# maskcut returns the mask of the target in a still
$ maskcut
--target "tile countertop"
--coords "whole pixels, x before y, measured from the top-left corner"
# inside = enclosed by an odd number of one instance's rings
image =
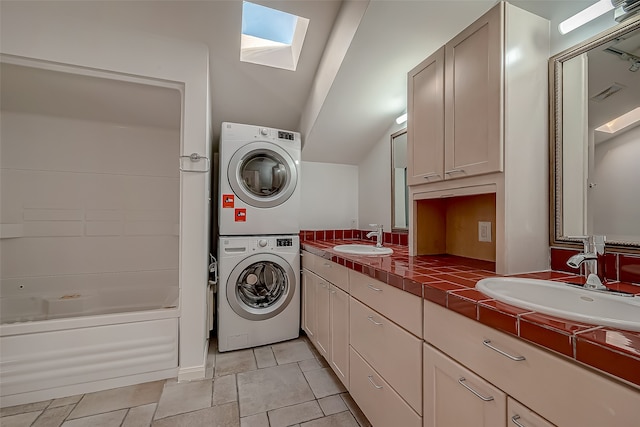
[[[571,321],[519,308],[493,299],[474,289],[476,282],[482,278],[496,276],[494,263],[451,256],[424,256],[410,257],[406,246],[386,244],[394,250],[393,255],[380,257],[360,256],[338,253],[332,249],[335,245],[344,244],[346,240],[315,240],[301,242],[302,249],[438,304],[491,327],[516,336],[628,382],[640,388],[640,333]],[[513,276],[558,281],[570,281],[581,280],[580,276],[563,272],[546,271]],[[607,283],[611,289],[640,294],[640,286],[621,282]]]

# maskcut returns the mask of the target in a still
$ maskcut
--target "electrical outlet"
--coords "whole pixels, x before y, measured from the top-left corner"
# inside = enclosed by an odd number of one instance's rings
[[[492,240],[491,226],[491,222],[478,221],[478,240],[481,242],[491,242]]]

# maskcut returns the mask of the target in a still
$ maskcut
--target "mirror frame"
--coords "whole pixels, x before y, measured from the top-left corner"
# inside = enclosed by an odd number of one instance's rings
[[[391,189],[391,232],[404,232],[408,233],[409,229],[409,225],[405,228],[399,227],[395,227],[395,185],[394,172],[395,174],[394,165],[394,139],[404,134],[407,134],[407,129],[406,127],[402,129],[391,134],[390,139],[390,146],[391,150],[390,165]]]
[[[562,66],[563,62],[578,56],[596,47],[609,42],[614,39],[630,32],[640,29],[640,16],[636,16],[554,56],[549,59],[549,82],[550,154],[550,245],[557,247],[571,247],[582,248],[582,242],[563,236],[562,211],[562,126]],[[640,242],[607,242],[607,248],[620,252],[640,253]]]

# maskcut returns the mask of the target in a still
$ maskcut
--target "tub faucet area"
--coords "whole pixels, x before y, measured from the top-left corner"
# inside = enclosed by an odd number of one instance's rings
[[[573,268],[580,268],[584,263],[584,275],[586,278],[585,288],[595,290],[606,290],[607,288],[602,284],[606,282],[605,273],[605,236],[593,235],[595,236],[585,236],[573,237],[583,241],[584,247],[583,253],[576,254],[568,259],[567,265]]]
[[[367,233],[366,237],[369,238],[376,237],[376,247],[380,248],[383,244],[383,225],[379,224],[370,224],[371,227],[375,228],[375,230],[368,233]]]

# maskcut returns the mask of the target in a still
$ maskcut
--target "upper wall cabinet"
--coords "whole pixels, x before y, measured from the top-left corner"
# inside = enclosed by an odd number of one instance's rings
[[[410,255],[417,255],[445,253],[496,262],[497,273],[514,273],[548,268],[548,108],[549,21],[505,2],[500,2],[442,47],[408,73],[408,178],[410,201]],[[490,206],[484,204],[476,211],[463,210],[460,215],[452,198],[486,195],[477,200],[491,200]],[[491,235],[488,242],[479,238],[479,222],[491,222]]]
[[[409,185],[414,185],[493,172],[502,171],[502,74],[503,54],[502,47],[504,6],[499,4],[408,73],[408,108],[410,120],[408,128],[408,139],[411,158],[409,165]]]

